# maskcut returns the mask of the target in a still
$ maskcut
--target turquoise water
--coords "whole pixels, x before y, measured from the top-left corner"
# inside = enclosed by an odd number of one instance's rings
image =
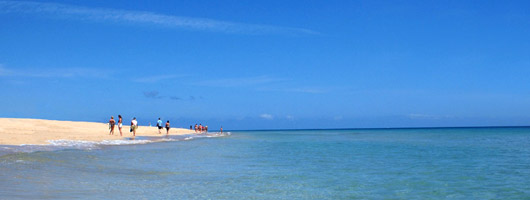
[[[130,145],[104,145],[71,149],[60,149],[22,153],[9,153],[0,157],[0,199],[188,199],[530,199],[530,128],[448,128],[444,129],[329,130],[271,131],[237,131],[228,136]]]

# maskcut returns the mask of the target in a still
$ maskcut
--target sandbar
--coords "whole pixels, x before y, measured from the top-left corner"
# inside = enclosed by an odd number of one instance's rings
[[[0,145],[48,145],[50,140],[65,140],[88,141],[100,142],[106,140],[122,140],[130,138],[134,135],[129,131],[130,127],[130,121],[124,121],[122,130],[123,135],[121,137],[116,123],[114,135],[109,135],[109,127],[107,123],[87,122],[65,121],[38,119],[0,118]],[[162,134],[158,134],[158,127],[139,126],[136,133],[136,136],[162,137],[166,135],[166,129],[161,130]],[[177,135],[196,134],[193,130],[181,128],[171,128],[168,135]]]

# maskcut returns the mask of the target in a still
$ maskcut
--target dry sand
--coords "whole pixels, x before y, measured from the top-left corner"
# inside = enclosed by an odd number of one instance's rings
[[[35,145],[48,144],[48,140],[72,140],[87,141],[120,140],[132,137],[132,132],[129,132],[130,126],[130,121],[124,121],[122,129],[123,137],[120,136],[119,130],[116,123],[114,135],[109,135],[109,127],[107,123],[85,122],[61,121],[52,120],[30,119],[0,118],[0,145],[12,145],[31,144]],[[161,130],[162,134],[158,134],[158,127],[139,126],[135,136],[158,136],[162,137],[166,135],[165,128]],[[179,135],[195,133],[188,129],[178,128],[171,128],[168,135]]]

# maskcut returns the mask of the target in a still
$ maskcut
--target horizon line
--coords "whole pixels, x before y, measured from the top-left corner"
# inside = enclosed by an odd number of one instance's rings
[[[510,125],[506,126],[496,125],[493,125],[489,126],[429,126],[421,127],[422,126],[415,127],[388,127],[374,128],[376,127],[370,128],[316,128],[284,129],[228,129],[225,131],[295,131],[316,130],[377,130],[400,129],[442,129],[459,128],[463,129],[470,128],[468,129],[475,128],[530,128],[530,125]]]

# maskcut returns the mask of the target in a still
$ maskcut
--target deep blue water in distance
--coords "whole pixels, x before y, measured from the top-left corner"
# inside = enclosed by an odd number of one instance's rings
[[[0,199],[207,199],[530,199],[530,128],[446,128],[440,129],[325,130],[275,131],[234,131],[230,136],[145,144],[104,146],[94,149],[68,149],[22,153],[11,153],[0,157]]]

